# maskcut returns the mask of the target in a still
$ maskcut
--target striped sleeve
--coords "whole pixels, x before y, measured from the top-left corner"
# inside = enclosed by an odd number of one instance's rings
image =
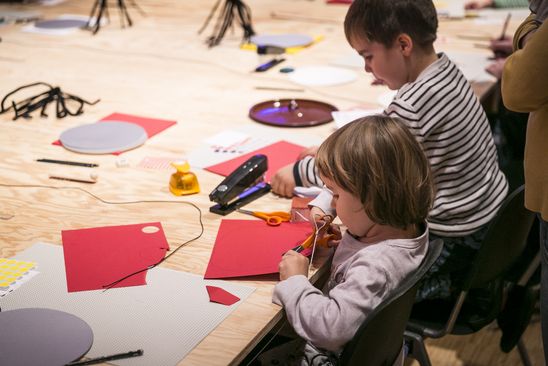
[[[440,58],[423,72],[415,82],[404,85],[399,91],[391,105],[385,110],[386,115],[402,118],[422,146],[431,166],[436,192],[434,203],[429,215],[429,219],[431,232],[443,236],[462,236],[471,234],[487,224],[495,215],[507,193],[507,181],[498,164],[498,157],[487,117],[481,105],[461,71],[442,53]]]
[[[307,156],[299,161],[295,163],[293,171],[294,177],[296,182],[298,186],[310,187],[312,186],[323,187],[323,183],[320,178],[315,165],[315,158],[311,156]]]

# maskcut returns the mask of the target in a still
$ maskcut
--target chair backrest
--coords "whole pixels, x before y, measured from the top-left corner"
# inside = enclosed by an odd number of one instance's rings
[[[443,240],[436,240],[429,243],[429,249],[419,268],[401,284],[393,294],[378,305],[364,321],[351,341],[345,346],[340,359],[340,364],[345,366],[356,365],[380,366],[385,365],[392,365],[398,356],[403,344],[403,336],[415,298],[419,282],[440,255],[443,245]]]
[[[491,281],[504,275],[509,268],[515,263],[526,247],[528,235],[534,220],[535,214],[524,207],[524,186],[521,186],[508,195],[494,218],[489,225],[485,238],[474,262],[467,278],[463,284],[463,290],[482,287]]]

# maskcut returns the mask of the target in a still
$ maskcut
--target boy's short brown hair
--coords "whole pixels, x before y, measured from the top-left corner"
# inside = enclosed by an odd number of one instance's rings
[[[371,42],[378,42],[387,47],[391,46],[398,35],[406,32],[422,49],[431,46],[435,40],[438,25],[437,14],[432,0],[354,0],[347,13],[344,23],[345,34],[350,44],[355,39],[366,39]]]
[[[432,180],[428,161],[421,147],[404,123],[397,119],[380,115],[358,119],[334,132],[320,147],[316,156],[316,164],[320,174],[334,182],[343,189],[358,197],[370,219],[379,224],[388,225],[404,229],[409,225],[423,223],[432,204],[434,194]]]

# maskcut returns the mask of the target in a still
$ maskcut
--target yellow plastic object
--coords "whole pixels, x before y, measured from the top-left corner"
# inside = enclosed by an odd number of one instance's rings
[[[285,48],[284,53],[289,54],[295,54],[312,45],[321,41],[324,39],[324,35],[318,35],[314,37],[312,43],[305,45]],[[251,43],[245,43],[240,45],[240,48],[246,50],[257,51],[257,47],[255,44]]]
[[[200,190],[198,180],[195,174],[190,171],[190,167],[189,163],[185,161],[186,162],[172,162],[171,165],[178,170],[171,175],[169,186],[170,191],[175,195],[179,196],[182,195],[191,195],[189,194],[199,193]]]

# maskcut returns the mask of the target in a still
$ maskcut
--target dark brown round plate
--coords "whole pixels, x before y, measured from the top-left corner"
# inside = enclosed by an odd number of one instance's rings
[[[259,103],[253,106],[250,110],[249,115],[251,119],[264,124],[282,127],[308,127],[323,124],[332,121],[332,116],[330,112],[337,111],[337,108],[329,104],[319,101],[304,99],[281,99],[279,100],[271,100]]]

